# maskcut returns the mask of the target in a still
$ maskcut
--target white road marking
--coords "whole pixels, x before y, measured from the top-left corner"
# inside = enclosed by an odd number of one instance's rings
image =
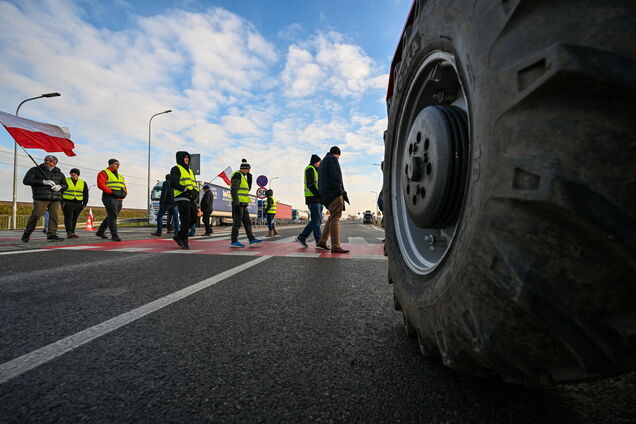
[[[187,249],[175,249],[177,250],[162,251],[158,253],[164,253],[183,254],[188,254],[202,252],[205,250]]]
[[[241,251],[235,251],[223,253],[223,255],[240,256],[254,256],[261,253],[258,251],[247,250],[243,250]]]
[[[106,321],[62,339],[0,365],[0,385],[28,371],[46,363],[87,343],[122,327],[200,291],[269,259],[272,256],[262,256],[189,286]]]
[[[0,255],[10,255],[26,253],[30,253],[43,252],[51,250],[52,249],[34,249],[32,250],[10,251],[8,252],[0,252]]]
[[[377,240],[384,241],[385,239],[385,237],[377,237]]]
[[[348,237],[349,241],[349,244],[363,245],[369,243],[362,237]]]
[[[382,228],[377,227],[374,225],[372,225],[371,228],[372,228],[379,231],[383,232],[386,231]]]
[[[290,252],[292,253],[288,253],[285,257],[305,257],[316,258],[320,257],[321,253],[301,252]]]
[[[272,239],[267,239],[272,243],[287,243],[291,242],[295,240],[296,236],[292,236],[292,237],[283,238],[283,239],[274,240],[270,241]]]
[[[83,245],[79,245],[81,246],[75,246],[57,247],[53,248],[56,250],[85,250],[99,248],[103,246],[93,246],[89,245],[85,246]]]
[[[380,260],[387,260],[387,257],[386,257],[382,255],[360,254],[351,254],[350,257],[354,259],[361,259]],[[343,257],[345,257],[344,254]]]
[[[113,252],[137,252],[151,250],[154,248],[146,247],[127,247],[129,248],[125,248],[105,249],[105,250]]]

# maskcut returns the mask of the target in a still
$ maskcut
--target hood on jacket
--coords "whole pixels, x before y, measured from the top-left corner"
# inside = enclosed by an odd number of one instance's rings
[[[184,160],[187,156],[191,161],[191,157],[189,153],[185,151],[179,151],[177,152],[176,153],[176,162],[177,164],[182,166],[187,169],[189,169],[189,164],[185,164]]]

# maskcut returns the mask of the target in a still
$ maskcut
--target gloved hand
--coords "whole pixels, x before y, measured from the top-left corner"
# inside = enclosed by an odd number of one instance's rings
[[[43,180],[42,184],[43,183],[45,185],[52,187],[55,185],[55,182],[51,180]]]
[[[62,186],[60,185],[53,185],[51,188],[51,190],[55,192],[59,192],[62,188]]]

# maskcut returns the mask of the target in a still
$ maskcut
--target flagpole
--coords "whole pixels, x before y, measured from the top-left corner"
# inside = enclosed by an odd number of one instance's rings
[[[12,208],[13,210],[11,228],[15,230],[17,227],[17,170],[18,164],[17,157],[18,145],[17,141],[14,141],[14,152],[13,175],[13,194],[12,198],[13,202]],[[39,96],[26,99],[21,102],[17,107],[15,115],[19,117],[19,111],[21,106],[25,103],[29,101],[38,99],[42,98],[57,97],[61,95],[56,92],[53,93],[49,93],[43,94]],[[28,152],[25,151],[34,163],[35,162]]]

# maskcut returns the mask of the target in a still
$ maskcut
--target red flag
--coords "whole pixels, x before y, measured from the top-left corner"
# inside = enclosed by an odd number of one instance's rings
[[[50,152],[63,152],[68,156],[76,156],[72,149],[76,147],[71,140],[67,131],[57,126],[38,122],[23,118],[4,112],[0,112],[0,122],[10,134],[18,144],[25,148],[30,148],[41,149]]]
[[[218,174],[218,177],[222,178],[225,182],[227,185],[231,185],[231,182],[230,177],[232,173],[232,171],[231,167],[228,166],[225,170]]]

